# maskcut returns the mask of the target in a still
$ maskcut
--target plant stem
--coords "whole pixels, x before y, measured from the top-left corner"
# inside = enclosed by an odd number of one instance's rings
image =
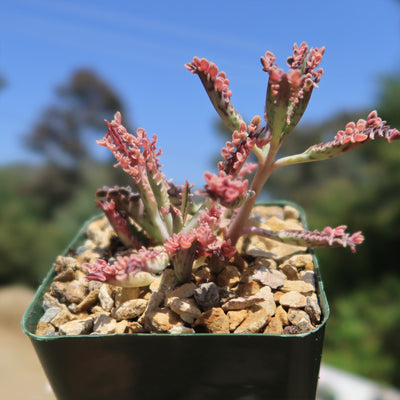
[[[235,245],[242,232],[242,228],[246,226],[252,210],[260,192],[271,174],[275,170],[274,163],[275,156],[280,146],[279,144],[271,145],[271,147],[266,158],[263,163],[260,163],[251,185],[250,189],[254,191],[255,195],[250,198],[238,211],[233,220],[228,230],[227,239],[231,239],[231,244]]]

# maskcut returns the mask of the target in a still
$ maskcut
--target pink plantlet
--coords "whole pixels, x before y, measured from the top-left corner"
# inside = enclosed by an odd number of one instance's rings
[[[177,234],[174,234],[164,242],[164,247],[168,253],[175,254],[181,250],[190,248],[197,238],[195,231],[193,229],[187,233],[181,232]]]
[[[137,249],[140,245],[138,239],[134,236],[130,230],[127,220],[121,216],[121,214],[117,211],[115,203],[112,199],[111,201],[104,201],[106,202],[97,201],[98,206],[103,210],[107,218],[117,234],[120,239],[126,247],[131,248]]]
[[[232,142],[228,141],[223,149],[222,148],[221,154],[225,161],[218,164],[219,170],[233,176],[239,174],[241,169],[245,163],[254,147],[255,146],[260,135],[264,131],[264,127],[260,129],[261,118],[255,115],[248,127],[243,121],[240,125],[239,130],[235,130],[232,135]]]
[[[218,72],[218,67],[213,63],[203,58],[194,57],[192,61],[186,64],[185,67],[191,72],[198,75],[211,101],[219,115],[226,125],[232,130],[239,129],[240,125],[243,120],[241,116],[237,112],[230,101],[233,92],[229,88],[230,83],[224,71]]]
[[[220,171],[218,175],[207,172],[204,175],[206,183],[205,188],[205,192],[212,200],[217,201],[223,206],[227,208],[237,208],[254,194],[248,190],[248,181],[244,180],[234,179],[231,175],[227,175],[224,171]]]
[[[162,271],[169,263],[169,257],[165,251],[157,250],[150,250],[143,248],[136,253],[132,253],[128,256],[118,256],[113,262],[109,263],[105,260],[99,259],[93,264],[85,263],[82,267],[90,272],[86,277],[87,280],[94,280],[125,287],[134,287],[147,286],[153,281],[155,277],[154,273]]]
[[[294,43],[292,56],[288,58],[287,62],[290,68],[289,73],[285,73],[275,65],[275,57],[269,50],[261,60],[264,71],[268,72],[269,76],[266,104],[266,112],[265,117],[268,122],[270,130],[276,141],[282,141],[284,136],[292,131],[299,121],[305,110],[311,95],[312,90],[321,79],[323,71],[322,69],[315,70],[321,61],[325,48],[310,49],[304,41],[300,46]]]
[[[278,240],[284,243],[292,245],[311,247],[315,248],[322,247],[349,247],[354,253],[356,250],[356,245],[360,244],[365,240],[361,232],[357,232],[351,235],[344,230],[348,227],[343,225],[335,228],[326,227],[321,231],[316,230],[312,231],[304,230],[296,230],[286,229],[278,231],[266,230],[255,227],[247,227],[243,229],[243,233],[251,235],[253,234],[274,240]]]
[[[359,119],[357,123],[349,122],[343,130],[338,131],[333,140],[325,143],[314,145],[309,148],[303,153],[282,158],[275,162],[275,167],[279,167],[292,164],[317,161],[333,158],[345,153],[353,150],[369,142],[374,141],[377,137],[385,139],[389,143],[393,140],[400,140],[400,132],[396,129],[389,126],[378,116],[376,111],[373,111],[368,115],[367,120]]]

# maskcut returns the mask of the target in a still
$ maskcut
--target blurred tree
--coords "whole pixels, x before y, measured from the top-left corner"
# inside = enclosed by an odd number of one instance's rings
[[[119,110],[124,114],[124,107],[121,100],[111,87],[92,71],[81,69],[72,74],[71,78],[56,90],[57,97],[53,104],[44,111],[39,120],[27,137],[27,143],[29,148],[41,155],[46,163],[43,167],[39,168],[33,179],[25,189],[35,202],[46,218],[53,216],[55,209],[70,199],[82,184],[82,173],[89,164],[97,162],[95,154],[91,149],[97,149],[92,139],[89,144],[88,139],[94,137],[101,138],[105,130],[104,119],[112,119],[115,112]]]
[[[32,131],[27,138],[28,147],[44,156],[46,160],[60,166],[72,168],[79,168],[83,162],[93,157],[85,139],[87,135],[104,131],[104,119],[112,119],[114,114],[118,110],[124,114],[124,107],[120,99],[110,86],[101,79],[93,71],[81,69],[75,72],[66,83],[56,89],[57,98],[55,102],[46,109]]]

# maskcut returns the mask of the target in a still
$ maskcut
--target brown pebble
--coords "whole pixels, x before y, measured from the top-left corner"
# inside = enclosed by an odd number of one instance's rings
[[[213,309],[204,312],[199,316],[193,325],[194,328],[197,328],[196,331],[211,333],[220,334],[229,333],[229,318],[224,312],[222,308],[211,308]]]

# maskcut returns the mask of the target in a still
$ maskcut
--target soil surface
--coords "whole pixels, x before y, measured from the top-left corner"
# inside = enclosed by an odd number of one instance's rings
[[[34,292],[30,289],[20,286],[7,286],[5,287],[0,287],[0,399],[21,400],[52,400],[56,399],[52,392],[33,347],[30,342],[29,338],[23,333],[20,322],[23,314],[34,296]]]

